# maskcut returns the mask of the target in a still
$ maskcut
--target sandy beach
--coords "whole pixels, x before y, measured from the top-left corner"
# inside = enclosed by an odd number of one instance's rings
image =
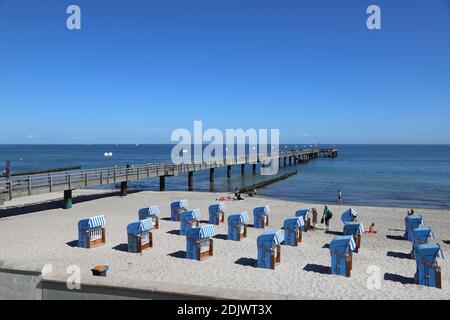
[[[51,264],[54,269],[44,277],[61,278],[65,276],[67,267],[74,264],[81,268],[82,284],[100,283],[108,286],[150,287],[158,282],[167,282],[175,285],[189,285],[247,291],[250,297],[257,298],[259,293],[271,293],[284,294],[299,299],[448,299],[450,295],[450,278],[447,260],[439,260],[442,270],[442,289],[419,287],[412,282],[417,263],[408,257],[412,244],[402,239],[406,209],[374,207],[353,207],[359,214],[359,219],[367,228],[373,221],[379,230],[377,235],[363,235],[361,252],[354,254],[352,277],[348,278],[327,274],[331,259],[327,245],[335,236],[321,230],[303,233],[303,241],[299,247],[281,246],[281,265],[274,270],[258,269],[254,267],[257,256],[256,239],[262,229],[248,228],[248,238],[240,242],[226,240],[227,224],[222,224],[216,228],[217,235],[214,240],[214,256],[201,262],[184,259],[184,253],[186,245],[185,237],[177,234],[180,223],[166,220],[170,215],[170,202],[179,199],[188,199],[190,209],[200,208],[205,225],[208,218],[208,205],[216,203],[217,193],[155,192],[138,192],[123,198],[114,196],[78,203],[71,210],[55,209],[8,217],[0,219],[0,267],[34,270],[41,270],[44,265]],[[138,209],[156,204],[161,208],[160,229],[153,231],[154,247],[141,254],[126,253],[126,226],[137,219]],[[226,201],[226,215],[237,212],[247,211],[253,224],[253,208],[262,205],[270,205],[270,228],[275,229],[282,227],[284,219],[293,216],[297,209],[316,207],[321,215],[324,206],[297,202],[258,197],[239,201]],[[76,248],[77,224],[80,219],[102,214],[106,215],[107,244],[90,250]],[[449,211],[416,209],[417,213],[423,215],[425,225],[431,227],[445,254],[449,256],[450,234]],[[331,224],[331,230],[337,233],[342,231],[341,213],[349,207],[345,206],[330,206],[334,214]],[[106,278],[93,277],[90,270],[94,265],[105,264],[111,268]],[[368,279],[375,275],[367,273],[368,269],[380,271],[381,287],[377,289],[367,285]],[[55,195],[39,196],[39,200],[54,199]],[[78,195],[99,192],[86,190],[78,191]],[[25,202],[7,203],[8,206],[22,206]]]

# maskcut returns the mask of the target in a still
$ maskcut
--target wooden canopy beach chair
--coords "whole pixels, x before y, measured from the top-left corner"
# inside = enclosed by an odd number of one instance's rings
[[[413,231],[415,228],[419,228],[423,224],[423,220],[422,216],[418,215],[410,215],[405,217],[405,230],[404,239],[407,240],[412,241],[412,237]]]
[[[188,230],[194,227],[198,227],[200,223],[201,214],[200,209],[193,209],[195,210],[186,211],[181,213],[180,216],[180,235],[186,235],[187,231]]]
[[[276,266],[280,264],[281,260],[281,244],[284,239],[283,234],[279,231],[277,232],[272,230],[264,233],[258,236],[257,241],[258,255],[257,266],[258,268],[275,269]]]
[[[249,220],[247,213],[248,212],[242,212],[244,213],[233,214],[228,217],[228,239],[231,240],[235,241],[239,241],[243,238],[247,238],[247,224]]]
[[[351,276],[352,264],[352,252],[356,250],[356,245],[353,236],[337,236],[332,240],[330,244],[331,264],[331,274],[344,276],[349,277]]]
[[[99,216],[93,217],[79,221],[78,226],[78,247],[87,248],[92,248],[106,243],[106,232],[104,227],[105,223],[105,218],[104,214]]]
[[[303,216],[299,216],[297,217],[289,218],[285,220],[283,225],[284,229],[284,244],[289,246],[293,246],[295,247],[299,245],[301,243],[302,239],[302,229],[304,228],[305,224],[303,220]]]
[[[444,259],[443,253],[440,247],[437,243],[430,243],[426,244],[419,244],[415,246],[414,251],[416,262],[417,267],[415,276],[415,280],[418,285],[433,287],[441,289],[442,288],[441,273],[441,269],[437,262],[438,258]]]
[[[310,210],[306,208],[296,211],[295,216],[298,217],[302,217],[304,224],[302,227],[302,231],[308,232],[307,231],[310,229],[311,225],[311,220],[309,216]]]
[[[264,207],[260,207],[254,208],[253,212],[254,216],[254,227],[256,228],[260,228],[262,229],[269,225],[269,219],[270,207],[268,206],[262,206]]]
[[[208,257],[213,256],[213,251],[214,251],[212,238],[215,234],[215,230],[213,225],[206,225],[208,226],[195,227],[187,230],[186,237],[186,258],[200,261]]]
[[[153,220],[150,218],[131,223],[127,226],[128,242],[128,252],[135,253],[142,253],[143,250],[153,247],[153,238],[151,230],[154,227]]]
[[[364,227],[362,223],[363,222],[346,222],[343,229],[343,234],[352,236],[356,244],[356,247],[355,252],[359,252],[360,247],[361,249],[361,244],[362,236],[364,233]]]
[[[160,210],[159,206],[152,206],[148,208],[143,208],[139,210],[138,214],[139,218],[139,220],[152,219],[154,229],[159,229],[159,220]]]
[[[209,223],[215,225],[219,225],[219,224],[224,222],[225,220],[225,213],[224,213],[226,208],[224,203],[219,203],[217,204],[211,205],[209,208]]]
[[[185,211],[187,211],[188,205],[188,201],[186,200],[179,200],[172,203],[171,204],[171,220],[174,221],[180,221],[180,214]]]

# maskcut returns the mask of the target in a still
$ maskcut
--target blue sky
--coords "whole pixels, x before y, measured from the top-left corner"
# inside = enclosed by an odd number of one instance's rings
[[[168,143],[173,128],[192,128],[194,120],[203,120],[205,128],[280,128],[283,143],[450,143],[450,0],[419,1],[301,0],[116,0],[44,0],[40,1],[0,0],[0,143]],[[71,4],[80,5],[82,12],[82,31],[69,31],[66,27],[66,8]],[[366,28],[366,9],[371,4],[380,5],[382,12],[382,30],[371,31]]]

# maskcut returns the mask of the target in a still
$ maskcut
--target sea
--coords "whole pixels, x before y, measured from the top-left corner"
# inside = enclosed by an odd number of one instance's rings
[[[337,158],[321,158],[313,160],[308,163],[289,166],[280,168],[278,175],[296,171],[296,175],[258,190],[258,194],[277,198],[325,204],[337,203],[336,190],[342,190],[345,205],[357,205],[437,209],[450,209],[450,145],[333,145],[340,152]],[[2,164],[9,159],[12,173],[77,166],[87,169],[150,163],[169,163],[173,145],[0,145],[0,160]],[[214,185],[209,182],[209,171],[195,172],[194,177],[194,191],[232,192],[236,187],[248,186],[272,177],[257,175],[253,176],[251,167],[246,168],[246,176],[241,176],[239,166],[234,166],[231,179],[226,177],[226,168],[217,169]],[[166,190],[187,191],[187,175],[166,178]],[[130,187],[142,190],[159,190],[159,179],[154,178],[130,183]],[[304,146],[284,145],[279,148],[291,149]],[[113,155],[105,157],[105,153]]]

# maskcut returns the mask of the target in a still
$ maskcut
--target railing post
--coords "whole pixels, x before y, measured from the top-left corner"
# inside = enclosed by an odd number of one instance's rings
[[[31,195],[32,187],[31,181],[31,177],[29,175],[28,178],[28,195]]]
[[[49,187],[49,191],[52,192],[53,187],[52,183],[53,185],[52,176],[50,175],[48,175],[48,181]]]
[[[13,181],[7,181],[6,184],[8,191],[9,200],[12,200],[13,198],[12,182]]]

